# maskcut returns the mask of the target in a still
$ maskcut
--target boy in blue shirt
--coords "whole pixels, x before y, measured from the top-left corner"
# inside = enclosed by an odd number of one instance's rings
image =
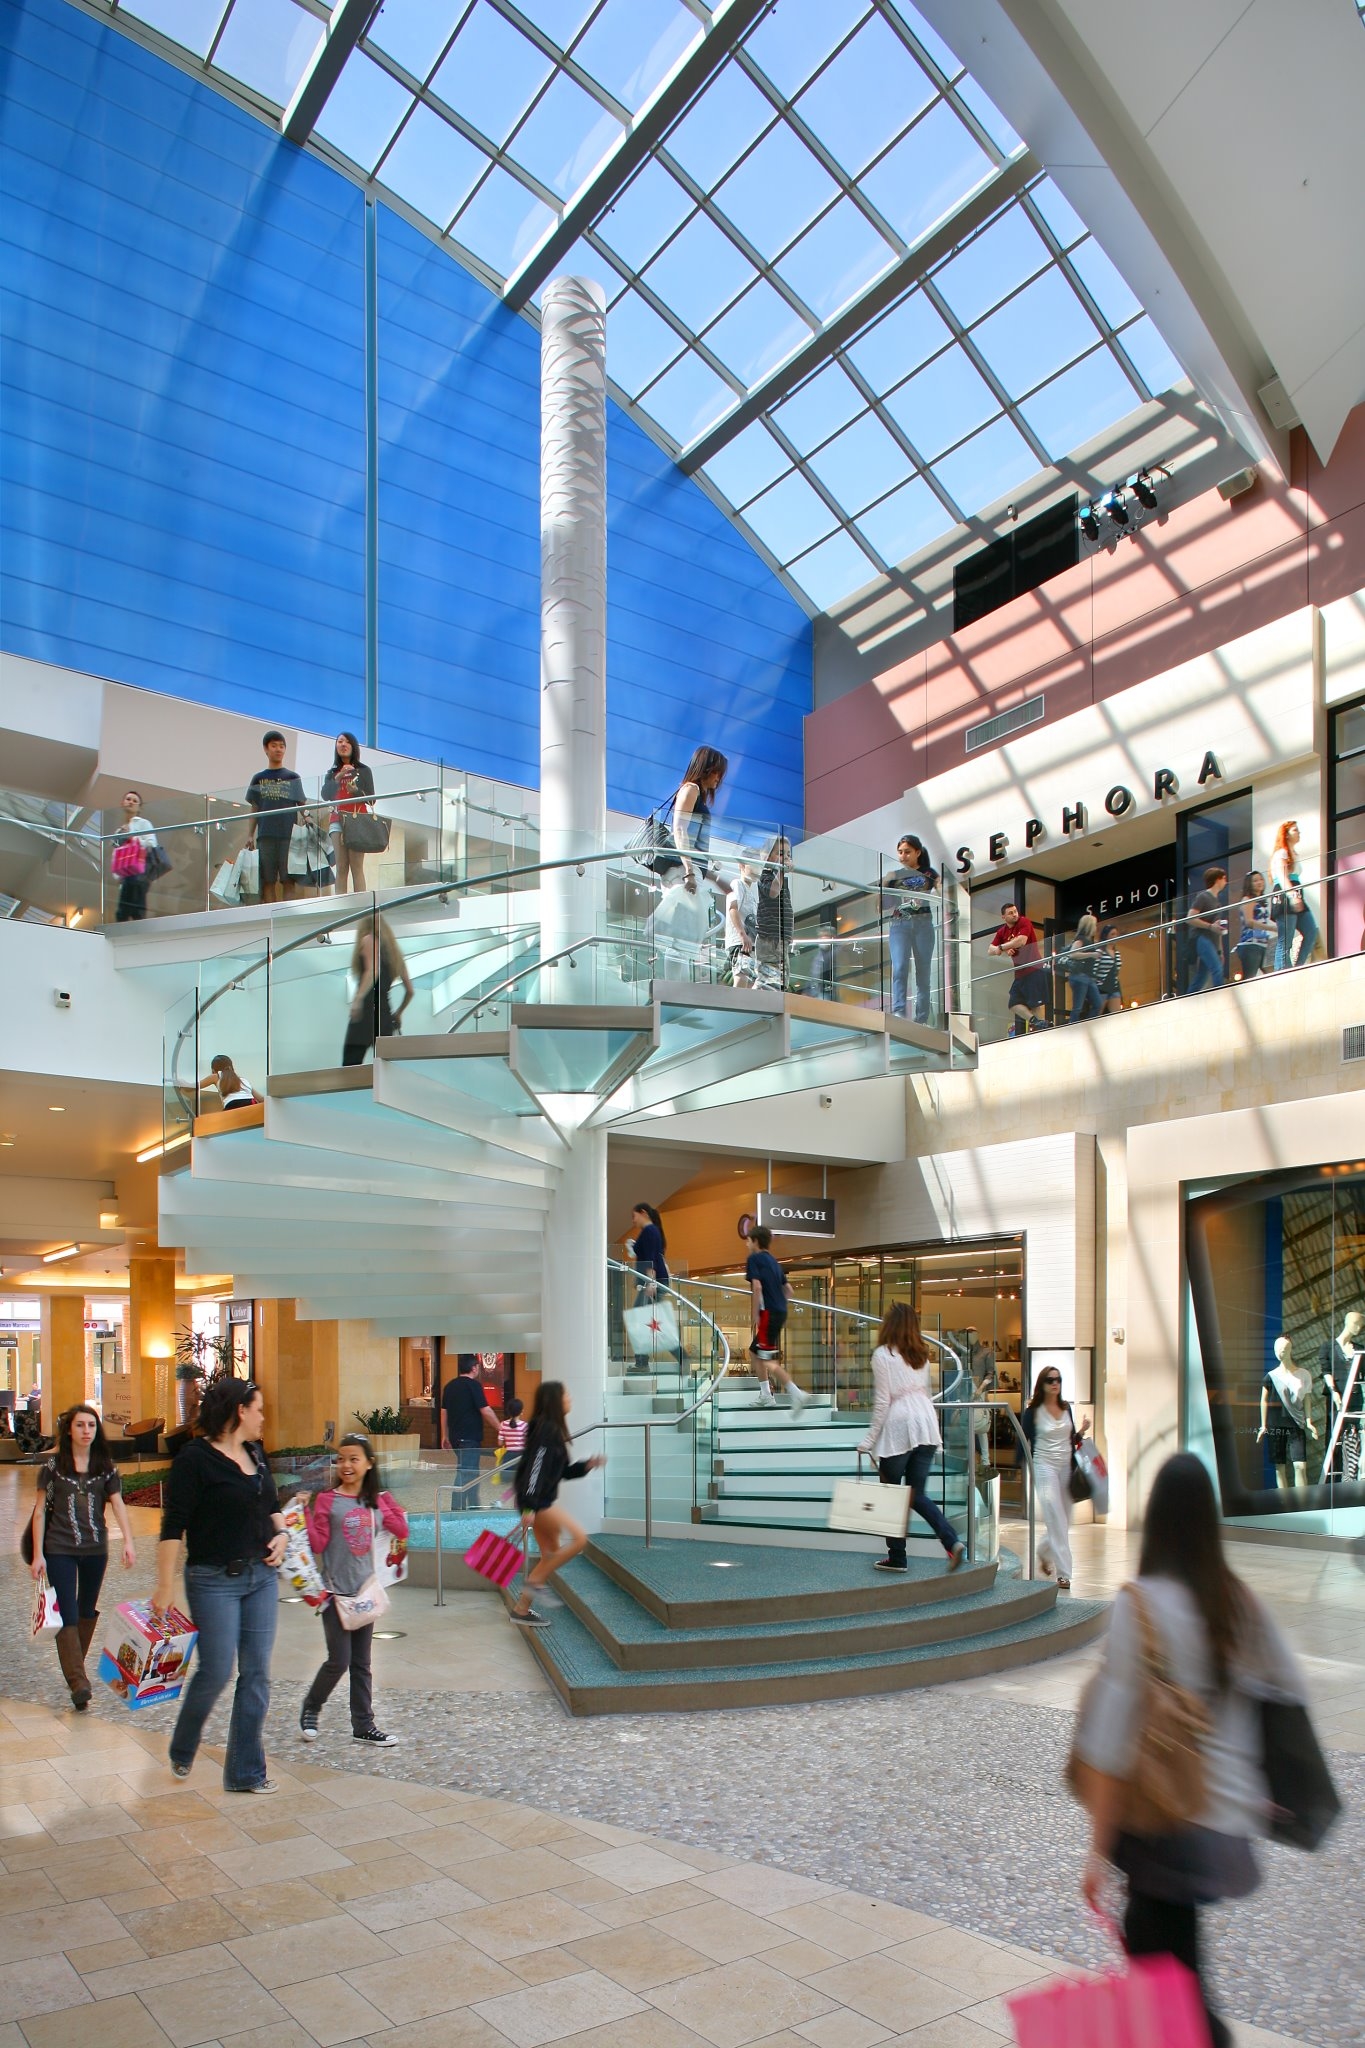
[[[752,1288],[756,1334],[749,1353],[764,1365],[764,1376],[757,1405],[767,1407],[776,1406],[769,1375],[785,1383],[790,1405],[789,1414],[794,1421],[810,1399],[779,1360],[781,1337],[786,1323],[791,1290],[784,1271],[771,1251],[771,1231],[758,1225],[748,1234],[752,1248],[746,1261],[745,1274]]]

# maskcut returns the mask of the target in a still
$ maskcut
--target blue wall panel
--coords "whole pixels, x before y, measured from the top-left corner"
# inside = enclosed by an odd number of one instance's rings
[[[363,200],[353,185],[214,93],[60,0],[6,0],[0,5],[5,261],[0,631],[10,650],[230,709],[321,728],[361,722],[364,656]],[[538,336],[425,237],[380,208],[380,739],[386,747],[533,784],[538,746]],[[749,817],[801,818],[801,727],[811,694],[811,633],[803,614],[728,521],[614,405],[609,416],[609,799],[642,808],[666,793],[695,742],[719,744],[734,763],[726,808]]]

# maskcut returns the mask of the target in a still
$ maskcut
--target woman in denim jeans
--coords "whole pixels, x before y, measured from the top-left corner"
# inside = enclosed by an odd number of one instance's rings
[[[896,844],[902,871],[889,877],[883,885],[890,911],[888,930],[892,979],[891,1014],[901,1017],[907,1016],[909,975],[912,961],[915,979],[914,1022],[929,1024],[934,973],[935,917],[932,901],[939,879],[926,848],[917,836],[906,834]]]
[[[236,1664],[237,1673],[223,1767],[223,1787],[228,1793],[273,1793],[278,1787],[267,1777],[263,1736],[270,1695],[269,1669],[277,1622],[278,1597],[275,1573],[283,1557],[286,1539],[275,1486],[260,1446],[264,1423],[263,1399],[256,1384],[224,1375],[205,1388],[197,1420],[197,1435],[177,1453],[166,1489],[153,1611],[162,1614],[171,1605],[182,1538],[186,1546],[185,1588],[187,1604],[199,1636],[193,1674],[183,1696],[169,1751],[173,1776],[188,1777],[208,1718]]]
[[[1316,943],[1318,927],[1302,887],[1302,875],[1298,852],[1300,836],[1297,820],[1283,821],[1278,829],[1270,863],[1272,892],[1271,911],[1277,930],[1276,971],[1282,971],[1294,965],[1308,964]],[[1297,957],[1293,949],[1296,933],[1299,939]]]

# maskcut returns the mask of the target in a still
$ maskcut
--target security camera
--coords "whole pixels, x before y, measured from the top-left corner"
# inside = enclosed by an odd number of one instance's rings
[[[72,1007],[72,996],[70,991],[62,989],[54,989],[54,1003],[59,1009],[68,1010]]]
[[[832,1095],[821,1093],[818,1099],[819,1105],[823,1110],[833,1106],[833,1099]]]

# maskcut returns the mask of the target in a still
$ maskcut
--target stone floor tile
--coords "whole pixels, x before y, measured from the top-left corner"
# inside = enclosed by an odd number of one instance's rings
[[[332,1917],[337,1911],[337,1901],[325,1895],[309,1879],[294,1879],[225,1891],[219,1899],[248,1933],[264,1933]]]
[[[631,1892],[612,1886],[615,1896],[610,1898],[589,1898],[587,1888],[594,1880],[585,1877],[580,1885],[566,1890],[571,1901],[583,1903],[596,1919],[608,1926],[621,1926],[643,1920],[657,1919],[671,1912],[714,1904],[709,1896],[688,1883],[677,1883]]]
[[[386,1943],[345,1914],[324,1920],[224,1941],[229,1953],[269,1990],[318,1976],[320,1963],[331,1961],[343,1968],[393,1960],[394,1952]]]
[[[431,1918],[384,1930],[383,1938],[392,1953],[398,1955],[421,1955],[424,1959],[434,1950],[444,1948],[468,1949],[445,1919]]]
[[[280,2001],[313,2041],[325,2048],[381,2031],[384,2026],[383,2016],[337,1974],[328,1974],[282,1988],[279,1994]]]
[[[415,1858],[403,1855],[361,1865],[346,1863],[333,1868],[310,1873],[308,1880],[321,1894],[336,1902],[349,1904],[373,1898],[425,1880],[430,1874],[430,1867]]]
[[[360,1809],[336,1810],[308,1818],[307,1830],[320,1839],[349,1852],[354,1845],[380,1838],[397,1837],[406,1843],[412,1836],[435,1831],[431,1823],[422,1816],[392,1800],[373,1802]]]
[[[771,1967],[798,1978],[813,1976],[835,1966],[846,1959],[837,1953],[819,1945],[797,1938],[763,1951],[764,1961]]]
[[[96,2041],[99,2048],[169,2048],[169,2037],[138,1997],[130,1995],[101,2003],[94,2017],[87,2008],[79,2007],[26,2019],[23,2030],[30,2048],[91,2048]]]
[[[422,1920],[449,1916],[481,1907],[482,1899],[451,1878],[431,1878],[424,1872],[422,1881],[388,1890],[372,1897],[356,1901],[348,1907],[352,1917],[364,1926],[381,1935],[386,1929]]]
[[[367,2037],[367,2048],[404,2048],[506,2048],[505,2038],[480,2017],[468,2009],[459,2009],[423,2020],[407,2023]]]
[[[787,1930],[776,1928],[758,1916],[713,1900],[706,1905],[654,1918],[651,1924],[662,1932],[680,1940],[717,1963],[729,1962],[789,1943],[791,1938]]]
[[[199,2048],[213,2040],[223,2041],[243,2032],[280,2022],[286,2015],[279,2002],[246,1972],[236,1965],[182,1985],[165,1985],[141,1992],[142,2001],[168,2034],[175,2048]]]
[[[217,1898],[205,1897],[178,1901],[173,1904],[122,1915],[122,1925],[148,1956],[159,1956],[222,1942],[241,1936],[242,1924]]]
[[[626,1892],[638,1892],[661,1888],[668,1884],[695,1882],[697,1889],[705,1891],[710,1887],[695,1870],[680,1859],[649,1845],[629,1845],[606,1850],[579,1859],[580,1867],[617,1885]]]
[[[0,1921],[0,1964],[9,1964],[115,1939],[125,1933],[121,1924],[100,1900],[91,1900],[76,1904],[46,1902],[28,1912],[10,1914]]]
[[[537,1950],[600,1933],[601,1923],[551,1892],[542,1892],[444,1916],[453,1930],[475,1947],[501,1961]]]
[[[879,1954],[843,1963],[806,1981],[810,1986],[893,2031],[902,2032],[960,2008],[971,1998]]]
[[[92,1972],[83,1980],[94,1997],[99,2000],[179,1984],[236,1967],[222,1945],[213,1944],[157,1957],[146,1957],[142,1960]]]
[[[865,2017],[846,2010],[838,2010],[811,2021],[803,2023],[793,2030],[816,2048],[874,2048],[874,2044],[888,2040],[888,2031]]]
[[[833,1909],[829,1900],[783,1909],[769,1916],[773,1925],[787,1929],[792,1935],[812,1942],[846,1959],[870,1953],[887,1946],[897,1938],[888,1928],[877,1931],[861,1927]]]
[[[628,2016],[642,2009],[642,2001],[619,1984],[595,1971],[586,1971],[541,1987],[526,1988],[475,2003],[474,2010],[517,2048],[543,2048],[548,2044]]]
[[[150,1910],[157,1906],[174,1902],[171,1894],[163,1884],[156,1882],[133,1887],[127,1890],[100,1894],[111,1912],[121,1919],[133,1912]]]
[[[411,1854],[436,1868],[455,1868],[483,1856],[501,1853],[505,1846],[480,1831],[456,1821],[452,1825],[433,1827],[420,1831],[403,1845]]]
[[[232,1849],[210,1855],[209,1859],[230,1883],[242,1887],[289,1877],[310,1876],[316,1873],[345,1866],[349,1860],[341,1851],[308,1835],[295,1842]]]
[[[509,1850],[472,1861],[461,1873],[464,1882],[484,1900],[497,1901],[571,1885],[576,1874],[576,1864],[537,1847]]]
[[[949,1987],[978,1998],[1002,1995],[1056,1973],[1055,1966],[1025,1960],[1017,1953],[958,1930],[941,1928],[885,1951],[888,1957]]]
[[[502,1965],[457,1942],[436,1951],[419,1967],[408,1958],[399,1957],[344,1971],[346,1981],[358,1991],[387,2019],[395,2024],[429,2017],[521,1989],[519,1981]]]
[[[999,2048],[1002,2035],[962,2013],[955,2013],[931,2022],[902,2036],[894,2043],[887,2044],[887,2048]]]
[[[708,1963],[702,1952],[670,1933],[656,1923],[645,1923],[597,1933],[571,1943],[569,1952],[585,1966],[598,1971],[637,1993],[706,1969]]]
[[[791,2028],[833,2010],[834,2000],[808,1985],[771,1970],[759,1958],[748,1958],[656,1988],[646,1994],[652,2005],[704,2037],[715,2048],[746,2048],[773,2033]]]
[[[958,2017],[976,2024],[984,2034],[997,2040],[1013,2041],[1015,2037],[1012,2020],[1002,1999],[993,1998],[961,2008]]]
[[[51,1813],[47,1803],[32,1802],[32,1811],[42,1819],[50,1837],[60,1844],[101,1841],[138,1831],[138,1824],[127,1810],[118,1805],[88,1806]]]
[[[529,1985],[537,1985],[551,1982],[563,1977],[580,1974],[582,1963],[568,1948],[553,1947],[533,1951],[519,1957],[508,1959],[504,1966],[521,1981]]]
[[[0,1854],[9,1866],[11,1859],[10,1852],[27,1838],[37,1838],[47,1842],[46,1832],[41,1822],[26,1803],[13,1802],[0,1806]]]
[[[101,1897],[107,1905],[114,1896],[155,1885],[160,1881],[137,1859],[119,1850],[110,1854],[82,1855],[76,1864],[49,1865],[48,1872],[57,1891],[70,1903]]]
[[[480,1801],[476,1812],[467,1806],[460,1810],[458,1818],[508,1849],[531,1849],[576,1830],[576,1825],[555,1814],[543,1812],[535,1808],[502,1802]],[[592,1847],[591,1837],[584,1841],[584,1848]]]
[[[231,2048],[315,2048],[314,2038],[292,2019],[287,2019],[231,2036]],[[212,2048],[212,2044],[205,2044],[205,2048]]]
[[[833,1892],[837,1888],[820,1880],[750,1862],[715,1872],[697,1874],[695,1881],[700,1889],[710,1892],[718,1899],[757,1914],[772,1913],[810,1902]]]
[[[48,1954],[32,1960],[0,1966],[0,2022],[18,2020],[88,2003],[91,1996],[83,1981],[63,1956]]]
[[[108,1968],[138,1960],[145,1952],[139,1943],[129,1935],[81,1948],[73,1948],[65,1951],[67,1958],[78,1973],[84,1976]]]
[[[928,1916],[877,1898],[864,1897],[845,1891],[830,1896],[825,1902],[828,1910],[867,1932],[884,1937],[884,1946],[939,1929],[943,1923]]]
[[[27,2048],[27,2044],[17,2022],[9,2021],[0,2024],[0,2048]]]
[[[0,1875],[0,1919],[16,1913],[30,1912],[45,1902],[60,1905],[61,1895],[42,1870]]]

